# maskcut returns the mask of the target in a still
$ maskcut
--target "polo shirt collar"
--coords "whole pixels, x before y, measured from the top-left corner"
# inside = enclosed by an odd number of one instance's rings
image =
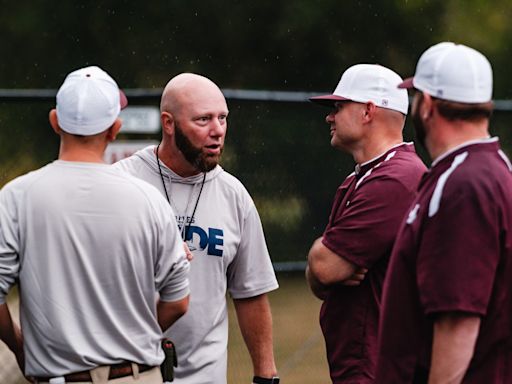
[[[355,165],[355,171],[354,171],[356,178],[359,178],[366,174],[369,170],[373,168],[384,160],[392,151],[396,150],[413,151],[414,149],[414,144],[411,142],[403,142],[393,146],[388,149],[383,153],[363,163]]]
[[[472,145],[485,144],[495,143],[499,141],[498,137],[489,137],[489,138],[474,140],[467,141],[447,151],[442,154],[431,163],[431,168],[438,164],[443,160],[450,157],[457,152],[461,151],[460,150]]]

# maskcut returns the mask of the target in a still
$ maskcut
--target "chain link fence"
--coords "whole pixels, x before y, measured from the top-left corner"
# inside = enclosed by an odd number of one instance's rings
[[[321,93],[225,90],[230,110],[229,126],[222,166],[241,180],[253,196],[262,220],[269,249],[277,271],[303,270],[306,253],[313,240],[321,234],[329,216],[331,202],[337,187],[355,166],[351,158],[332,149],[329,144],[329,129],[323,120],[328,110],[306,103],[308,96]],[[56,158],[58,151],[58,137],[51,134],[47,119],[49,109],[54,107],[55,90],[0,90],[0,186],[18,175],[39,167]],[[287,381],[308,383],[327,382],[325,356],[317,322],[319,302],[312,300],[303,287],[303,278],[290,289],[279,290],[273,298],[276,332],[276,355],[289,373],[298,373],[297,377],[311,375],[319,380],[296,380]],[[507,155],[512,156],[512,100],[495,100],[496,109],[491,122],[491,134],[500,136],[503,149]],[[0,342],[0,384],[25,384],[12,353]],[[157,105],[161,90],[126,90],[131,105]],[[235,348],[230,340],[230,359],[237,362],[231,375],[233,383],[243,382],[237,378],[238,357],[248,355],[242,342]],[[160,133],[144,135],[126,134],[120,139],[131,140],[160,140]],[[415,137],[409,118],[404,131],[405,140],[410,141]],[[18,316],[16,293],[9,295],[9,304],[15,316]],[[292,328],[295,334],[283,339],[278,338]],[[416,147],[425,162],[430,162],[422,149]],[[298,313],[296,318],[290,319],[286,313]],[[297,297],[304,305],[292,304]],[[233,342],[240,339],[234,330]],[[304,324],[295,330],[292,324]],[[239,377],[247,375],[245,367]]]

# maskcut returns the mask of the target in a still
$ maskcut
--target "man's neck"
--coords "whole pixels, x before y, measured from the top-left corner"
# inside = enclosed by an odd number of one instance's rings
[[[105,163],[103,156],[103,151],[93,150],[88,148],[84,148],[76,147],[72,148],[61,146],[59,153],[58,159],[60,160],[74,162],[80,162],[101,163]]]
[[[437,124],[434,129],[429,129],[430,133],[426,139],[426,147],[433,161],[447,152],[468,142],[486,139],[490,137],[488,129],[488,119],[479,123],[463,121],[449,122],[443,121]]]
[[[352,155],[354,159],[357,164],[362,164],[367,162],[383,154],[393,147],[403,142],[403,138],[399,137],[401,138],[385,139],[373,140],[370,144],[367,143],[352,151]]]

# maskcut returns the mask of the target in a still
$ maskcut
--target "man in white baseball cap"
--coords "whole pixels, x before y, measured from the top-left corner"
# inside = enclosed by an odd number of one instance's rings
[[[189,289],[188,278],[189,263],[185,255],[172,209],[154,187],[103,162],[103,154],[108,142],[113,141],[121,126],[119,111],[128,102],[114,80],[99,67],[88,67],[69,73],[57,94],[57,107],[50,112],[50,124],[61,139],[58,160],[9,182],[0,192],[0,337],[16,355],[21,369],[38,383],[69,382],[92,383],[163,383],[160,366],[165,356],[161,346],[162,330],[166,329],[187,310]],[[9,290],[18,280],[20,285],[21,329],[12,321],[5,299]],[[160,294],[158,304],[155,299],[156,291]]]
[[[373,383],[376,360],[378,323],[382,285],[392,246],[401,221],[415,195],[416,188],[426,168],[416,154],[412,143],[404,143],[402,133],[408,108],[408,98],[406,90],[396,88],[403,80],[398,74],[380,65],[360,64],[347,68],[333,94],[314,97],[310,101],[332,108],[326,119],[330,127],[332,146],[350,153],[356,162],[355,172],[348,176],[338,189],[328,223],[323,235],[315,241],[308,255],[307,279],[314,294],[323,301],[320,322],[325,339],[331,379],[333,383]]]
[[[125,95],[118,87],[115,81],[104,71],[95,65],[74,71],[69,74],[58,91],[56,111],[60,128],[70,134],[89,136],[97,134],[104,131],[115,123],[121,110],[127,106],[127,99]]]
[[[512,181],[510,162],[500,147],[498,139],[489,136],[489,119],[492,112],[492,71],[490,63],[480,52],[464,45],[444,42],[432,46],[420,56],[414,77],[403,82],[399,87],[416,89],[411,110],[418,138],[425,146],[433,161],[430,170],[422,180],[417,196],[398,235],[392,254],[384,288],[379,333],[379,347],[376,383],[438,383],[442,382],[465,383],[512,383],[510,364],[512,360],[512,296],[509,289],[512,276],[512,200],[510,196]]]

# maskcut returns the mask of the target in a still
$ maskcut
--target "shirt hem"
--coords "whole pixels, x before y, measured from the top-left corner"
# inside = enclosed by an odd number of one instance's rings
[[[425,315],[430,316],[428,315],[433,315],[450,312],[457,312],[468,313],[480,316],[485,316],[487,312],[484,310],[480,310],[475,308],[463,307],[440,307],[438,308],[429,308],[424,310]]]
[[[277,283],[272,283],[261,288],[249,291],[229,291],[232,298],[235,299],[242,299],[254,297],[275,290],[279,288],[279,284],[276,282]]]
[[[188,287],[179,291],[172,295],[166,295],[160,296],[160,300],[166,302],[172,302],[181,300],[190,295],[190,290]]]

